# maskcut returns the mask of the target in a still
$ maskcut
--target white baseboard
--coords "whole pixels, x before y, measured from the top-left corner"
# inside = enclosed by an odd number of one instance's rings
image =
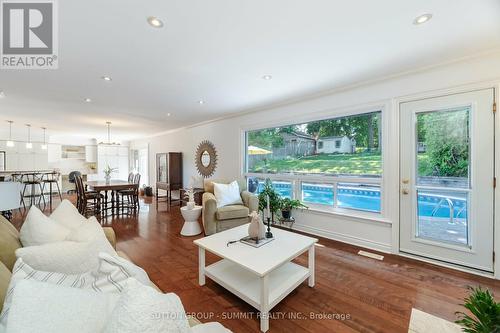
[[[293,229],[326,238],[369,249],[370,249],[390,254],[392,249],[391,244],[386,244],[365,239],[361,238],[336,232],[329,231],[297,223],[293,225]]]

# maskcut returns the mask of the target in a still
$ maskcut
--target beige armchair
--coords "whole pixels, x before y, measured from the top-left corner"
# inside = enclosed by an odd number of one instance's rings
[[[218,208],[217,207],[217,202],[214,193],[214,187],[213,183],[222,183],[227,184],[232,181],[220,180],[205,180],[204,185],[203,203],[202,218],[205,234],[209,235],[242,225],[250,222],[249,213],[254,211],[258,211],[258,197],[246,190],[246,180],[238,180],[239,188],[240,188],[243,205],[230,205]]]

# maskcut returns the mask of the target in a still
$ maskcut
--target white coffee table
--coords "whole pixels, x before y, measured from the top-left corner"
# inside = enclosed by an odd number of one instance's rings
[[[181,231],[181,235],[186,236],[194,236],[200,234],[202,231],[198,219],[201,216],[202,206],[196,206],[190,210],[185,206],[181,208],[181,213],[185,221],[183,227]]]
[[[308,286],[313,287],[315,282],[314,271],[315,260],[314,255],[315,244],[317,239],[275,228],[271,230],[275,239],[269,243],[257,248],[238,242],[227,246],[228,242],[240,239],[248,235],[248,224],[231,229],[193,241],[199,247],[199,285],[204,286],[206,275],[217,283],[260,311],[260,327],[262,332],[266,332],[269,328],[269,311],[304,281],[308,278]],[[209,251],[223,259],[209,266],[205,266],[205,251]],[[308,250],[308,268],[304,267],[291,261]]]

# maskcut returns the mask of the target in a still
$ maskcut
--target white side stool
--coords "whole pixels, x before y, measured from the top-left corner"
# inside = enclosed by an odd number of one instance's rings
[[[181,235],[186,236],[194,236],[200,234],[202,231],[198,219],[201,216],[202,206],[196,206],[190,210],[185,206],[181,208],[181,213],[185,221],[183,227],[181,231]]]

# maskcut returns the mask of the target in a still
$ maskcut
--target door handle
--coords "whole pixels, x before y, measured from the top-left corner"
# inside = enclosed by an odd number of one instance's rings
[[[409,184],[409,179],[403,179],[402,182],[404,184]]]
[[[402,194],[406,195],[410,194],[409,193],[408,189],[403,189],[402,192]]]

